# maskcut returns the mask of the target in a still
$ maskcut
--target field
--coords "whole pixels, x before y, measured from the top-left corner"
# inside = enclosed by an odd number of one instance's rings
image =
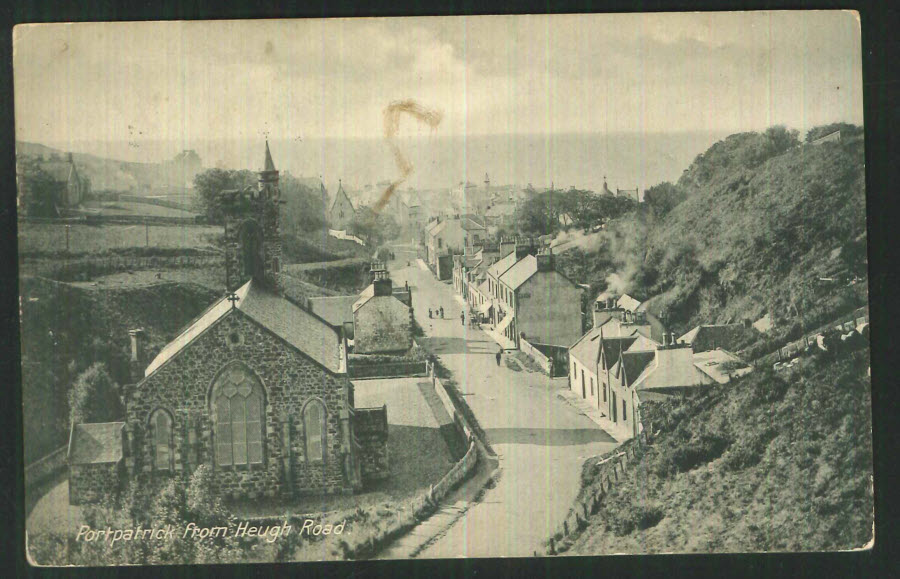
[[[115,202],[90,203],[84,204],[88,207],[100,209],[103,215],[142,215],[172,217],[184,217],[188,218],[193,217],[196,213],[179,209],[166,207],[147,203],[117,201]]]
[[[176,249],[185,248],[210,249],[214,247],[213,242],[222,232],[221,226],[179,225],[121,225],[115,224],[91,225],[80,223],[76,223],[68,225],[69,252],[73,254],[95,253],[126,248],[150,247]],[[34,256],[63,252],[66,248],[66,225],[54,223],[36,223],[20,221],[18,225],[19,256]]]

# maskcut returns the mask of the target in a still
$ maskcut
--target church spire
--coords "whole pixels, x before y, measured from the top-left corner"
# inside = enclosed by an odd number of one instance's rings
[[[265,154],[264,169],[262,169],[266,172],[272,172],[276,171],[271,155],[268,142],[266,138],[265,145]]]

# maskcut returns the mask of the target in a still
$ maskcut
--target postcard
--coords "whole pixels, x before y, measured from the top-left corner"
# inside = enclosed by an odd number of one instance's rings
[[[874,527],[864,131],[860,20],[850,11],[739,12],[22,24],[13,35],[22,382],[28,561],[37,566],[99,566],[678,553],[840,551],[872,548]]]

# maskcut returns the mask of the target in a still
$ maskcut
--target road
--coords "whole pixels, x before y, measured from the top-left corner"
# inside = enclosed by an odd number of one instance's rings
[[[436,558],[530,556],[561,524],[578,493],[581,467],[585,459],[614,448],[618,443],[594,423],[556,396],[557,389],[566,387],[565,379],[552,379],[537,373],[511,370],[504,362],[498,367],[494,358],[499,347],[483,331],[462,326],[459,316],[464,307],[454,296],[452,285],[437,281],[432,274],[418,266],[414,254],[396,249],[397,260],[388,264],[395,285],[411,284],[416,319],[427,334],[420,342],[439,356],[443,364],[453,375],[498,457],[501,474],[495,487],[487,491],[482,500],[471,505],[462,517],[439,539],[420,553],[419,557]],[[428,319],[428,309],[443,306],[446,319]]]

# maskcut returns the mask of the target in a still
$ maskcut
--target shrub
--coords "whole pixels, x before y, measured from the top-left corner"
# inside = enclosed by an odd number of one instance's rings
[[[687,472],[701,465],[716,459],[726,450],[729,444],[728,440],[720,436],[703,433],[688,443],[674,449],[672,453],[672,461],[675,468],[680,472]]]
[[[646,503],[644,504],[629,505],[621,516],[614,517],[610,523],[611,530],[617,535],[621,536],[629,534],[635,531],[642,531],[656,526],[665,516],[662,507],[657,503]]]
[[[105,364],[99,362],[94,364],[78,376],[69,394],[70,414],[70,423],[97,423],[114,421],[121,418],[124,413],[124,409],[120,396],[119,387],[108,374]]]

